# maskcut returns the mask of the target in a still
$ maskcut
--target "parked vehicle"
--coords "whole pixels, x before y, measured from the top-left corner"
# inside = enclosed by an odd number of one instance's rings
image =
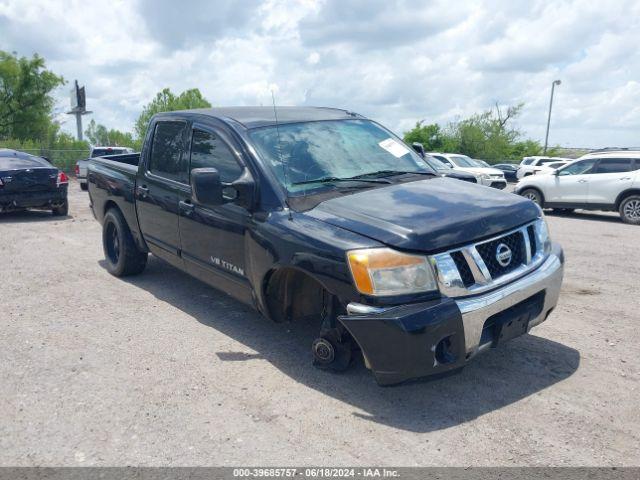
[[[517,182],[517,178],[516,174],[518,169],[518,165],[506,163],[499,164],[493,165],[493,167],[502,171],[505,177],[508,182]]]
[[[633,224],[640,224],[640,151],[610,151],[590,153],[556,170],[550,175],[538,175],[525,177],[516,186],[516,193],[530,199],[542,207],[568,211],[575,209],[618,211],[623,221]]]
[[[497,169],[484,167],[473,159],[465,155],[459,154],[442,153],[436,152],[430,152],[427,154],[434,157],[455,170],[470,173],[476,176],[477,183],[495,188],[502,189],[506,188],[507,183],[503,172]]]
[[[536,156],[530,156],[528,157],[524,157],[519,166],[517,173],[517,178],[520,179],[534,174],[536,168],[546,164],[561,161],[569,162],[571,159],[564,158],[558,157]]]
[[[563,166],[567,165],[570,161],[559,161],[555,162],[546,163],[542,165],[534,167],[533,172],[534,175],[545,174],[552,174],[556,170]]]
[[[414,142],[412,146],[417,153],[422,157],[427,165],[433,169],[436,173],[442,177],[452,178],[473,183],[478,183],[475,175],[460,171],[457,171],[446,165],[434,157],[427,155],[422,144],[418,142]]]
[[[55,167],[43,158],[10,149],[0,149],[0,212],[6,212],[31,208],[44,209],[50,209],[54,215],[63,216],[68,215],[68,205],[67,196],[68,178],[66,174]]]
[[[80,185],[81,189],[86,191],[88,187],[87,180],[87,166],[90,158],[102,157],[112,155],[117,155],[133,153],[133,149],[125,147],[96,146],[91,149],[89,158],[87,159],[76,161],[75,170],[76,177]]]
[[[106,269],[118,277],[142,272],[149,252],[247,304],[275,321],[315,321],[319,332],[310,344],[316,366],[336,370],[345,369],[358,349],[380,385],[460,369],[478,353],[524,333],[545,320],[557,303],[562,280],[564,259],[560,246],[551,243],[541,209],[528,200],[496,190],[437,176],[414,151],[384,127],[357,114],[339,109],[292,107],[274,109],[263,107],[237,107],[156,114],[151,120],[142,153],[91,159],[88,176],[91,209],[102,226]]]

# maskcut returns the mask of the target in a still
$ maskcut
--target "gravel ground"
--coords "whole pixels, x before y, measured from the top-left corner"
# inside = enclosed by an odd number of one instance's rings
[[[304,326],[273,324],[231,299],[152,257],[144,274],[125,280],[111,277],[103,267],[99,224],[90,215],[87,196],[74,182],[70,186],[71,215],[61,220],[41,211],[0,216],[0,274],[3,286],[0,338],[0,465],[393,465],[397,466],[546,465],[640,465],[639,343],[640,227],[622,224],[616,215],[583,213],[561,216],[548,215],[552,236],[566,248],[567,268],[560,304],[547,322],[504,346],[478,357],[459,376],[380,389],[361,362],[343,375],[318,371],[310,365],[310,330]]]

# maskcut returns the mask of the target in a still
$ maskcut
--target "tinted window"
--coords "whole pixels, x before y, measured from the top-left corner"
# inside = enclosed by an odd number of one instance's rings
[[[111,155],[115,155],[127,153],[126,149],[112,148],[97,148],[92,151],[92,156],[93,158],[102,156]]]
[[[194,129],[193,133],[191,151],[191,169],[198,168],[216,168],[220,174],[220,178],[222,182],[231,182],[237,179],[242,172],[242,168],[235,159],[235,157],[227,145],[218,137],[212,133]]]
[[[590,159],[574,163],[559,171],[559,175],[572,175],[592,173],[591,171],[596,159]]]
[[[185,127],[185,123],[179,122],[157,122],[155,129],[149,163],[149,171],[160,176],[171,179],[181,181],[187,181],[187,169],[185,163],[182,158],[183,146],[183,134]]]
[[[527,159],[523,159],[523,162],[522,160],[521,165],[528,165],[532,163],[533,161],[533,159],[529,158],[525,158]]]
[[[0,170],[25,169],[33,168],[46,167],[50,168],[53,167],[43,159],[37,157],[27,156],[25,155],[20,157],[16,156],[0,156]]]
[[[541,165],[549,163],[555,162],[558,160],[549,158],[539,159],[538,165]]]
[[[601,159],[599,163],[594,172],[595,173],[612,173],[627,172],[632,170],[633,159],[615,158],[608,158],[604,159]]]

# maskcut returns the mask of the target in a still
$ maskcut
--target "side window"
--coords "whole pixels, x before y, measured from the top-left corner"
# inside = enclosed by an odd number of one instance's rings
[[[605,159],[601,159],[594,171],[594,173],[615,173],[628,172],[632,170],[633,159],[615,158],[607,158]]]
[[[191,150],[191,169],[198,168],[215,168],[219,171],[221,181],[227,183],[236,180],[241,174],[243,169],[236,160],[234,155],[224,141],[222,141],[216,134],[195,129],[193,131]]]
[[[185,130],[186,124],[182,122],[157,122],[155,128],[148,168],[151,173],[173,180],[187,182],[187,174],[186,161],[183,157],[184,146],[183,141],[183,135]]]
[[[588,159],[578,162],[574,163],[559,171],[558,175],[562,176],[569,175],[575,175],[592,173],[592,169],[597,159]]]

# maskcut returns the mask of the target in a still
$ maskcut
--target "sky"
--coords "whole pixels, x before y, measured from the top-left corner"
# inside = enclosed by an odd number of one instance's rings
[[[143,106],[166,86],[176,93],[196,86],[214,106],[270,105],[273,90],[278,105],[307,105],[345,108],[377,120],[401,135],[418,121],[445,124],[488,109],[524,103],[517,125],[527,137],[543,142],[552,80],[561,79],[554,98],[549,144],[571,147],[640,146],[640,1],[564,0],[413,1],[409,0],[181,0],[96,1],[0,0],[0,49],[28,56],[37,53],[46,59],[48,68],[70,82],[55,92],[57,116],[66,131],[75,133],[75,121],[68,114],[70,84],[76,79],[87,88],[87,108],[95,113],[84,117],[85,125],[92,118],[110,128],[130,131]]]

